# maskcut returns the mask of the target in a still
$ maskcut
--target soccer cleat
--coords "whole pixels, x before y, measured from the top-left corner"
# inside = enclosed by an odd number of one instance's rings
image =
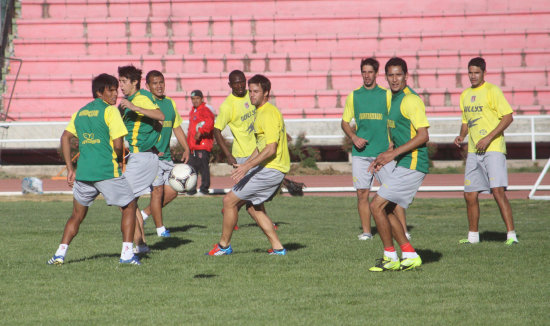
[[[167,228],[166,230],[162,232],[159,236],[159,237],[163,237],[167,238],[171,236],[170,232]]]
[[[137,265],[141,265],[141,263],[139,259],[135,254],[131,259],[125,260],[121,258],[120,257],[119,263],[122,264],[128,264]]]
[[[235,225],[234,230],[239,230],[239,226],[237,225]]]
[[[358,234],[358,239],[361,240],[369,240],[373,239],[373,237],[371,233],[363,233],[359,235]]]
[[[278,226],[274,223],[273,224],[274,230],[278,230]]]
[[[515,244],[519,244],[518,240],[517,239],[509,238],[511,239],[507,239],[505,242],[505,245],[510,246],[514,245]]]
[[[64,262],[64,256],[55,256],[55,255],[50,259],[48,260],[47,264],[50,265],[62,265]]]
[[[206,255],[213,256],[230,255],[233,251],[231,245],[224,249],[220,247],[219,243],[215,244],[212,250],[207,253],[206,254]]]
[[[422,262],[420,256],[418,256],[414,258],[408,258],[401,260],[400,267],[401,270],[404,271],[413,269],[417,267],[421,266]]]
[[[384,256],[383,258],[377,259],[376,264],[376,265],[370,268],[369,271],[374,272],[395,271],[401,270],[400,269],[400,264],[399,260],[395,261],[391,261],[388,257]]]
[[[478,242],[473,243],[471,242],[466,238],[467,239],[463,239],[459,240],[459,244],[474,244]]]
[[[133,249],[134,254],[145,254],[150,252],[151,251],[149,247],[145,244],[141,245],[138,245],[135,247]]]
[[[287,250],[284,248],[282,249],[277,250],[273,249],[269,249],[268,251],[269,255],[272,255],[283,256],[287,254]]]

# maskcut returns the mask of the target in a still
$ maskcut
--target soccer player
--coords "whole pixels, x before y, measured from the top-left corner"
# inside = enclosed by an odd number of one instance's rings
[[[212,131],[214,126],[214,115],[208,106],[203,100],[203,93],[199,90],[194,90],[191,94],[191,98],[193,107],[189,114],[188,138],[188,142],[192,155],[189,163],[201,176],[201,184],[200,189],[197,193],[196,187],[189,191],[189,195],[203,196],[209,194],[210,180],[210,172],[209,167],[210,155],[213,145],[213,135]]]
[[[395,215],[390,213],[394,212],[397,204],[406,209],[412,202],[416,193],[428,171],[429,161],[426,143],[429,139],[428,129],[429,125],[426,117],[424,104],[420,97],[411,89],[407,85],[408,71],[406,62],[401,58],[393,57],[385,65],[386,78],[392,93],[391,105],[388,117],[388,126],[394,147],[380,154],[370,166],[370,171],[378,171],[384,166],[396,158],[396,166],[389,177],[383,183],[370,205],[384,248],[383,258],[379,259],[376,265],[368,270],[375,272],[398,270],[409,270],[420,266],[423,262],[410,243],[406,236],[401,223]],[[394,247],[393,238],[399,245],[402,252],[402,259],[400,262]]]
[[[159,139],[160,132],[165,116],[154,102],[153,96],[149,91],[139,88],[142,75],[141,70],[129,65],[118,68],[120,87],[124,97],[119,104],[123,114],[123,120],[128,132],[126,136],[130,151],[128,163],[124,174],[133,191],[136,198],[151,192],[152,184],[156,177],[159,163],[158,150],[155,146]],[[135,235],[143,235],[143,220],[138,208],[136,212],[136,228],[140,230]],[[137,246],[144,245],[144,239],[135,238]]]
[[[455,137],[455,144],[459,147],[469,133],[467,160],[466,158],[464,197],[466,202],[469,227],[468,237],[458,242],[462,244],[479,243],[479,232],[478,228],[480,213],[478,198],[480,192],[492,194],[500,210],[501,215],[507,229],[507,236],[506,245],[518,244],[514,226],[511,206],[506,196],[505,191],[508,185],[506,159],[506,146],[503,133],[513,120],[513,110],[498,87],[485,81],[486,63],[482,57],[477,57],[470,60],[468,64],[468,75],[472,86],[461,93],[460,106],[462,113],[462,123],[459,136]]]
[[[170,232],[163,224],[162,208],[177,197],[177,192],[168,185],[168,179],[171,171],[174,166],[170,149],[170,140],[173,133],[184,150],[182,154],[181,161],[187,163],[189,156],[189,147],[186,140],[186,136],[181,126],[183,120],[177,110],[176,105],[172,98],[165,96],[165,80],[163,75],[160,71],[152,70],[146,76],[146,84],[153,96],[154,102],[160,109],[165,116],[160,133],[160,138],[155,146],[158,150],[159,164],[156,178],[153,183],[153,188],[150,205],[140,212],[144,221],[152,214],[158,237],[170,237]],[[143,234],[136,234],[137,242],[142,244],[134,249],[137,253],[148,252],[149,248],[144,243]]]
[[[232,172],[232,177],[237,183],[223,199],[223,222],[221,239],[208,254],[214,256],[231,254],[233,250],[230,243],[233,230],[238,218],[238,207],[250,202],[250,207],[254,212],[253,217],[269,240],[272,247],[268,252],[272,255],[286,255],[286,251],[279,239],[271,220],[266,213],[263,203],[270,200],[277,192],[286,174],[290,168],[290,160],[287,143],[286,131],[282,115],[276,107],[268,102],[271,86],[269,79],[262,75],[255,75],[248,81],[251,103],[257,108],[256,117],[253,127],[256,138],[256,148],[247,161],[242,164],[235,164],[235,168]]]
[[[378,75],[379,63],[374,57],[361,60],[360,67],[364,85],[352,92],[348,95],[341,123],[341,127],[345,134],[353,141],[352,158],[352,165],[353,183],[357,193],[357,205],[363,231],[358,237],[360,241],[372,239],[371,226],[371,215],[369,207],[369,195],[374,176],[381,184],[391,172],[395,166],[395,160],[387,164],[379,171],[373,174],[368,171],[369,166],[379,154],[387,150],[390,145],[387,128],[387,120],[388,110],[391,100],[391,92],[379,86],[376,81]],[[397,205],[396,210],[408,237],[406,230],[405,211]],[[356,123],[356,132],[352,128],[350,123],[353,118]]]
[[[123,176],[118,162],[123,159],[123,138],[128,132],[115,105],[117,100],[118,90],[118,82],[115,77],[107,74],[100,74],[92,80],[92,92],[94,100],[73,114],[70,122],[61,136],[61,143],[63,158],[66,164],[68,185],[73,188],[73,212],[66,224],[60,245],[53,257],[49,260],[48,264],[63,265],[69,244],[78,232],[80,226],[87,214],[88,208],[93,202],[99,193],[103,195],[108,205],[120,206],[122,212],[121,227],[123,242],[119,263],[140,265],[139,259],[132,251],[135,222],[136,201],[127,179]],[[78,138],[80,155],[77,168],[75,173],[70,152],[70,142],[73,137]]]

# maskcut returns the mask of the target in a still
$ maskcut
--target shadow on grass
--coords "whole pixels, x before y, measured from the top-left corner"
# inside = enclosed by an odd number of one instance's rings
[[[192,277],[195,279],[205,279],[217,277],[219,275],[213,274],[197,274]]]
[[[296,251],[301,249],[306,248],[306,246],[299,243],[285,243],[287,244],[283,244],[284,248],[288,250],[286,251]],[[254,249],[253,252],[258,253],[265,253],[268,251],[265,249],[261,249],[257,248],[259,249]]]
[[[183,245],[190,244],[188,243],[194,242],[193,241],[186,239],[182,239],[174,237],[169,237],[171,238],[162,238],[162,240],[150,246],[151,249],[156,250],[163,250],[171,248],[177,248]]]
[[[103,253],[105,254],[99,254],[88,257],[78,259],[65,262],[65,264],[79,263],[82,262],[89,260],[99,259],[106,258],[120,258],[120,254],[109,254]]]
[[[433,251],[429,249],[418,249],[417,247],[416,251],[421,258],[423,264],[427,264],[440,261],[443,255],[439,252]]]
[[[508,235],[504,232],[485,231],[481,233],[480,234],[480,241],[489,241],[502,242],[506,241]]]
[[[372,226],[371,229],[371,233],[373,236],[377,234],[378,234],[377,228],[376,226]],[[410,233],[413,228],[414,230],[414,226],[408,225],[407,224],[407,229],[409,233]],[[359,229],[362,231],[362,227],[360,225]]]
[[[186,225],[178,227],[171,227],[167,229],[169,229],[171,233],[180,232],[185,232],[193,228],[198,228],[203,229],[207,228],[207,227],[203,225],[189,224],[187,225]]]
[[[250,223],[246,224],[239,225],[238,224],[239,228],[244,227],[257,227],[259,226],[255,223]],[[290,225],[290,223],[284,222],[272,222],[277,226],[286,225]]]

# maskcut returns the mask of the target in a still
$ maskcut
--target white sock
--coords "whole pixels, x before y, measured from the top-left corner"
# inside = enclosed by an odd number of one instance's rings
[[[469,231],[468,234],[468,241],[471,243],[479,243],[479,232],[473,232]]]
[[[403,259],[414,258],[418,257],[418,254],[415,252],[402,252],[402,257]]]
[[[160,235],[166,230],[165,226],[161,226],[163,227],[156,228],[157,234],[158,236],[162,236]]]
[[[133,243],[131,242],[123,242],[122,247],[121,257],[120,258],[124,260],[128,260],[132,258],[134,254],[133,251]]]
[[[145,222],[145,220],[150,216],[146,214],[145,211],[141,210],[141,214],[144,222]]]
[[[515,239],[513,240],[517,241],[517,237],[514,229],[513,231],[509,231],[507,234],[507,240],[511,239]]]
[[[60,244],[55,254],[55,256],[61,256],[65,257],[66,255],[67,250],[69,245],[65,244]]]
[[[411,240],[411,236],[409,232],[405,232],[405,233],[407,240]]]
[[[388,257],[391,261],[397,261],[398,259],[397,253],[395,251],[391,252],[387,251],[384,251],[384,256]]]

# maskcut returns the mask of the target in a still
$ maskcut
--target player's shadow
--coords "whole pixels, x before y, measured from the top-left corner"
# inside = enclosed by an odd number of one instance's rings
[[[169,229],[171,233],[182,232],[186,232],[191,229],[194,228],[198,228],[203,229],[207,228],[207,227],[203,225],[189,224],[187,225],[186,225],[178,227],[170,227]]]
[[[67,264],[78,263],[83,262],[89,260],[107,258],[119,258],[120,256],[120,254],[115,254],[117,253],[111,254],[104,253],[102,254],[97,254],[89,257],[79,258],[81,259],[71,260],[64,263]]]
[[[427,264],[440,261],[442,257],[443,256],[441,252],[433,251],[429,249],[420,249],[416,248],[416,251],[421,258],[423,264]]]
[[[288,251],[296,251],[301,249],[306,248],[306,246],[298,243],[287,243],[282,246]],[[257,248],[259,249],[254,249],[253,252],[258,253],[265,253],[266,251],[266,249],[261,249]]]
[[[149,247],[153,250],[163,250],[173,248],[177,248],[179,247],[194,242],[191,240],[186,239],[182,239],[175,237],[172,237],[168,238],[162,238],[162,240]]]
[[[213,278],[219,276],[216,274],[197,274],[192,277],[195,279],[204,279]]]
[[[377,234],[378,234],[377,228],[376,226],[372,226],[371,229],[371,233],[373,236]],[[414,226],[408,225],[407,224],[407,229],[409,233],[410,233],[413,228],[414,230]],[[362,227],[359,227],[360,230],[362,230]]]
[[[239,228],[244,227],[258,227],[257,223],[247,223],[249,224],[245,224],[239,225]],[[277,227],[283,225],[290,225],[290,223],[284,222],[273,222]]]
[[[484,231],[485,232],[480,233],[480,240],[483,241],[489,241],[502,242],[506,241],[508,235],[504,232]]]

